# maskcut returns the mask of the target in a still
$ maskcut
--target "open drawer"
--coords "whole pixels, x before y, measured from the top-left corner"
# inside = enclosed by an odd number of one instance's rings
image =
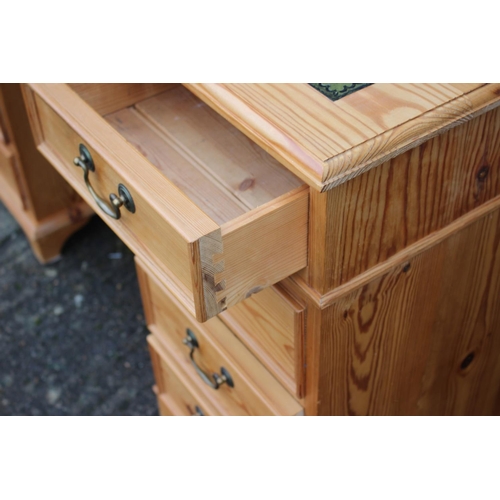
[[[181,85],[163,84],[28,84],[23,90],[35,138],[40,151],[132,250],[152,267],[157,275],[173,289],[180,300],[200,321],[204,321],[266,287],[305,267],[307,259],[308,188],[284,167]]]

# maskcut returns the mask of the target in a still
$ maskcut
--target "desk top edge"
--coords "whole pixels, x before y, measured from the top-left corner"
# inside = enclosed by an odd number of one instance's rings
[[[451,128],[500,104],[500,84],[402,84],[376,83],[334,102],[307,84],[183,84],[313,188],[319,191],[326,191]]]

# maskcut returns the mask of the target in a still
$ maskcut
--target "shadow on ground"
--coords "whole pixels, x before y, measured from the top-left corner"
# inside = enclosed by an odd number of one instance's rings
[[[85,227],[69,239],[63,250],[63,259],[44,267],[37,262],[22,231],[1,203],[0,205],[0,415],[157,415],[157,406],[151,387],[154,383],[146,341],[147,334],[133,260],[133,255],[105,224],[97,216]]]

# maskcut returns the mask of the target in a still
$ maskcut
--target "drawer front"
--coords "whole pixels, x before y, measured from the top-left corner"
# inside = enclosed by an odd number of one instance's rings
[[[211,416],[198,405],[196,405],[193,412],[192,408],[190,407],[188,412],[183,411],[183,408],[178,406],[167,394],[157,394],[157,400],[158,408],[160,416]]]
[[[213,318],[203,324],[199,323],[185,311],[172,294],[153,277],[149,273],[141,262],[136,258],[137,268],[148,328],[159,338],[172,357],[178,360],[179,364],[184,370],[186,379],[204,393],[221,414],[236,415],[296,415],[302,411],[302,407],[246,348],[218,318]],[[235,387],[222,383],[218,389],[211,388],[201,377],[190,358],[191,348],[184,343],[188,336],[188,329],[195,335],[198,345],[192,352],[194,362],[212,383],[214,374],[223,375],[227,372]]]
[[[290,392],[300,398],[302,397],[305,383],[304,360],[304,334],[305,306],[289,296],[278,284],[256,294],[219,315],[221,319]]]
[[[253,293],[266,287],[305,267],[307,259],[307,230],[308,190],[303,186],[220,226],[191,201],[96,112],[66,85],[37,85],[22,86],[33,131],[40,151],[131,249],[134,253],[150,263],[165,282],[171,287],[187,309],[200,321],[204,321],[234,305]],[[121,219],[115,220],[98,208],[83,179],[83,170],[72,163],[79,154],[80,143],[87,147],[95,166],[95,171],[89,173],[88,179],[97,195],[106,203],[110,194],[119,195],[118,187],[121,183],[129,190],[135,205],[135,213],[131,213],[121,206]]]
[[[219,414],[215,408],[187,381],[177,363],[168,353],[154,335],[149,335],[147,339],[149,347],[155,379],[157,385],[153,389],[157,396],[160,414],[163,416],[207,416]]]

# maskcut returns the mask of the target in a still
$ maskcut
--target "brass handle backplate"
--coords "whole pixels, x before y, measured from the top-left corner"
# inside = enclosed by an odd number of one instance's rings
[[[234,387],[234,383],[228,371],[222,366],[220,370],[221,374],[215,373],[212,375],[213,381],[211,379],[198,365],[194,359],[194,352],[199,346],[198,342],[194,333],[189,328],[186,330],[187,336],[183,339],[183,343],[190,348],[190,359],[197,372],[204,382],[217,391],[221,385],[226,384],[231,387]]]
[[[122,184],[118,184],[118,196],[113,193],[109,195],[111,206],[96,193],[89,180],[89,173],[95,171],[95,166],[91,155],[88,149],[81,143],[79,147],[80,156],[74,158],[73,163],[83,169],[84,175],[84,180],[88,190],[99,207],[109,216],[115,219],[120,219],[121,216],[120,207],[124,206],[129,211],[134,214],[136,210],[135,204],[131,195],[127,188]]]

